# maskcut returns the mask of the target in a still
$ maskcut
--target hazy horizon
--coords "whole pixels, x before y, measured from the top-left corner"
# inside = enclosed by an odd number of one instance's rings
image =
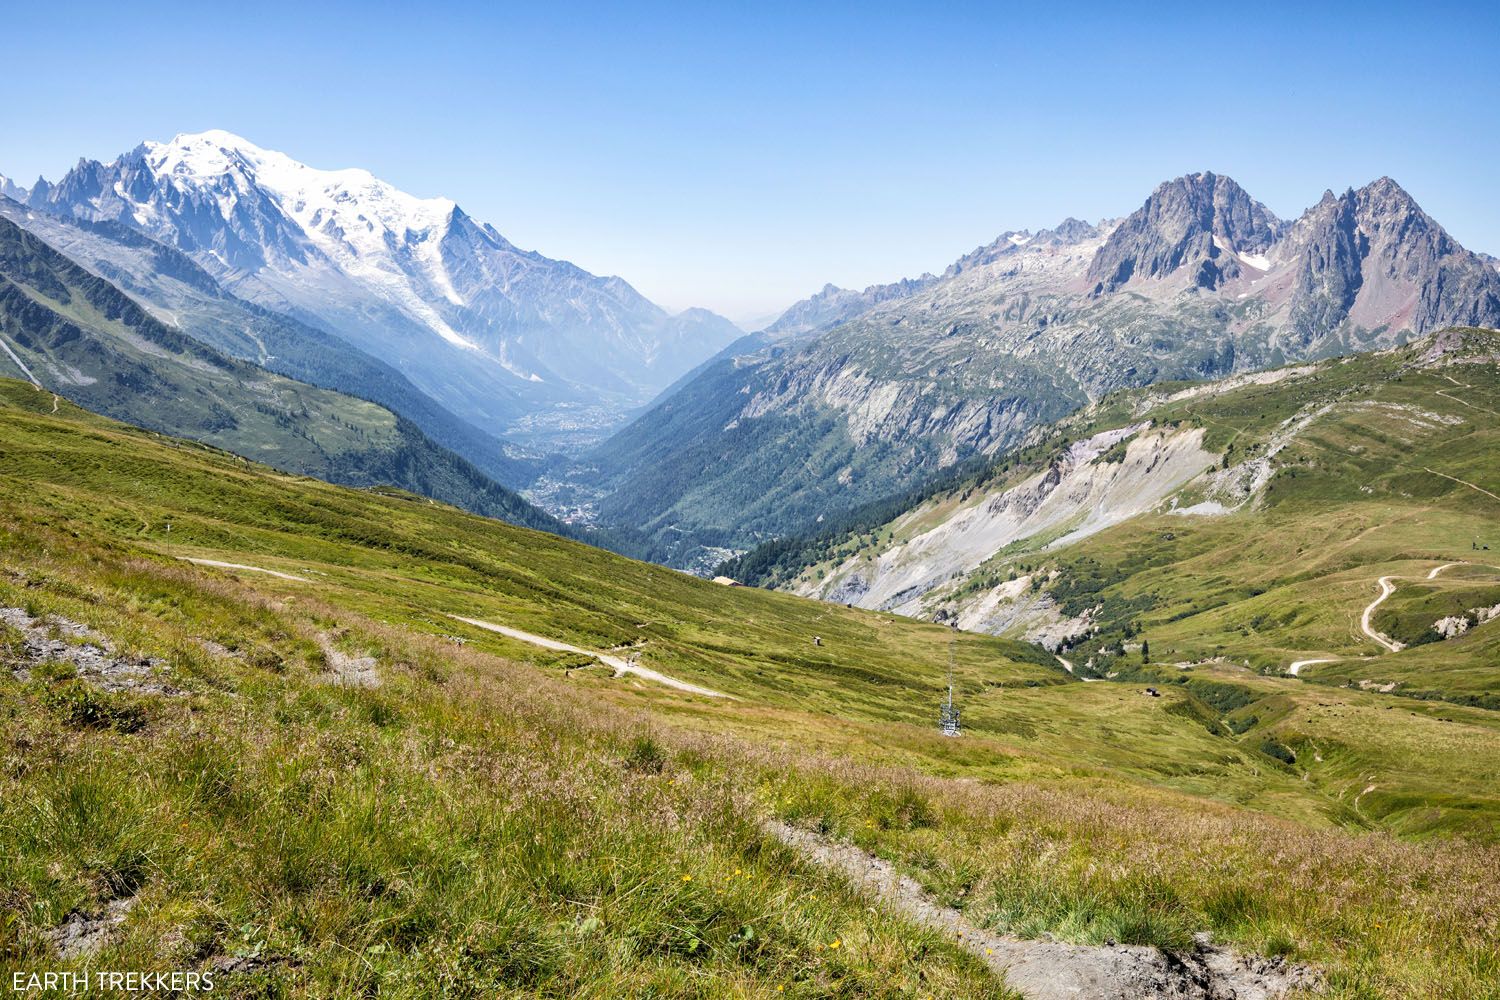
[[[148,16],[100,33],[108,8],[85,2],[58,13],[26,8],[7,15],[17,84],[5,106],[0,172],[28,186],[39,173],[54,181],[81,157],[108,161],[142,141],[219,127],[323,169],[359,166],[419,196],[445,195],[522,247],[625,279],[670,310],[706,306],[750,327],[828,283],[857,288],[937,270],[1008,229],[1043,229],[1070,215],[1095,221],[1132,212],[1158,182],[1203,169],[1231,176],[1281,217],[1294,218],[1323,194],[1391,175],[1465,247],[1500,252],[1500,206],[1492,171],[1500,142],[1486,125],[1497,61],[1487,41],[1500,33],[1500,12],[1474,3],[1404,12],[1340,5],[1330,11],[1261,4],[1253,21],[1192,7],[1154,6],[1148,15],[1104,6],[1055,14],[960,6],[940,10],[760,8],[755,14],[677,7],[494,11],[476,7],[435,19],[343,7],[226,14],[212,23]]]

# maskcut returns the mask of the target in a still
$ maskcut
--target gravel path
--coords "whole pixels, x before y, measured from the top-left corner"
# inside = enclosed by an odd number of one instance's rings
[[[1315,658],[1295,661],[1289,665],[1288,672],[1289,676],[1299,676],[1302,667],[1323,663],[1339,662],[1337,658]]]

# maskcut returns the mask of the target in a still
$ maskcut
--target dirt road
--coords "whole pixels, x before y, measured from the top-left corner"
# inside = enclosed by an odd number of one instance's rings
[[[1322,663],[1327,663],[1338,662],[1337,658],[1315,658],[1295,661],[1289,665],[1288,672],[1289,676],[1299,676],[1300,672],[1303,667]]]
[[[1379,578],[1378,583],[1381,589],[1381,594],[1364,609],[1361,619],[1361,629],[1369,637],[1391,652],[1397,652],[1404,648],[1404,644],[1388,638],[1373,628],[1371,621],[1374,612],[1395,590],[1394,577],[1389,576]]]

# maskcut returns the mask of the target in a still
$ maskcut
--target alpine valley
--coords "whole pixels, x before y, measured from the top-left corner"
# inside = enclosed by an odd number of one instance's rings
[[[412,197],[360,169],[319,170],[224,131],[209,131],[141,145],[110,163],[85,160],[54,184],[40,179],[26,192],[7,180],[5,194],[32,209],[76,223],[111,223],[136,231],[185,255],[234,296],[328,333],[398,370],[419,389],[478,430],[541,450],[572,449],[596,440],[693,366],[741,335],[731,322],[702,309],[671,316],[617,277],[600,278],[568,263],[516,248],[492,227],[470,218],[450,199]],[[97,242],[88,250],[109,266],[140,273]]]
[[[918,487],[939,471],[1022,444],[1038,428],[1124,387],[1177,379],[1206,379],[1394,345],[1449,325],[1500,326],[1500,277],[1492,263],[1460,246],[1388,177],[1339,195],[1330,192],[1294,222],[1282,221],[1227,177],[1200,172],[1161,184],[1132,215],[1095,225],[1072,219],[1043,232],[1008,232],[955,262],[943,273],[853,292],[830,287],[791,308],[772,326],[732,346],[591,455],[583,474],[598,483],[597,516],[605,524],[627,525],[652,537],[656,558],[706,571],[717,559],[770,538],[812,530],[822,518]]]
[[[1281,220],[1228,177],[1199,172],[1162,184],[1128,217],[1001,234],[943,271],[858,291],[827,286],[752,334],[703,309],[669,315],[625,283],[519,248],[445,199],[409,196],[360,169],[325,171],[218,130],[152,143],[25,188],[0,176],[0,980],[48,996],[48,976],[193,976],[223,997],[733,998],[745,1000],[1500,1000],[1500,268],[1461,246],[1387,177]]]

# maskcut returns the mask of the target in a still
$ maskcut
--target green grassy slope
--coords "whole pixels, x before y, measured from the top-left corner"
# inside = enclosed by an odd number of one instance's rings
[[[392,484],[494,516],[551,529],[558,523],[429,440],[410,421],[374,403],[297,382],[225,355],[156,321],[116,288],[77,265],[7,219],[0,219],[0,333],[47,388],[93,409],[156,430],[194,438],[288,470],[355,485]],[[0,362],[18,376],[9,357]]]
[[[1136,682],[1079,684],[1030,645],[749,588],[727,588],[401,494],[346,489],[245,464],[223,453],[105,421],[15,382],[0,383],[0,606],[85,622],[127,651],[152,656],[177,695],[96,691],[57,667],[0,676],[5,765],[0,782],[0,886],[13,917],[0,925],[0,966],[58,968],[42,931],[114,897],[136,902],[105,962],[201,967],[239,958],[230,993],[430,995],[435,983],[458,995],[1003,996],[970,960],[811,871],[759,832],[767,816],[826,830],[879,850],[979,921],[1021,933],[1179,945],[1202,928],[1245,947],[1323,963],[1335,997],[1487,996],[1495,991],[1493,867],[1500,731],[1493,712],[1425,704],[1397,713],[1380,694],[1318,687],[1223,667],[1196,667],[1154,700]],[[649,668],[735,696],[735,701],[690,695],[457,622],[458,613],[595,649],[631,645]],[[968,735],[957,741],[937,736],[933,717],[951,646]],[[343,657],[373,657],[376,689],[336,683]],[[182,556],[276,569],[299,579],[192,566]],[[13,629],[0,633],[0,657],[13,664],[23,643]],[[1432,839],[1419,849],[1379,829]]]

